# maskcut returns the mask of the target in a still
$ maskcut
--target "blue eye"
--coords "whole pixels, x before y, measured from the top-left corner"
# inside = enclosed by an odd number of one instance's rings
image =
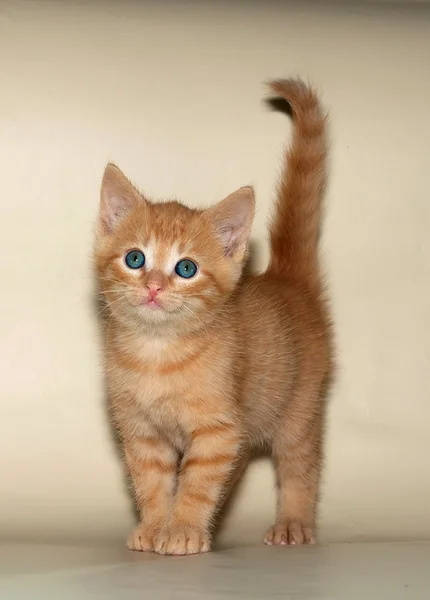
[[[133,250],[128,252],[125,257],[125,261],[127,265],[130,269],[138,269],[143,267],[145,263],[145,256],[141,251],[137,250]]]
[[[191,278],[196,274],[197,270],[197,265],[192,261],[188,259],[185,259],[180,261],[176,264],[175,269],[176,274],[183,278]]]

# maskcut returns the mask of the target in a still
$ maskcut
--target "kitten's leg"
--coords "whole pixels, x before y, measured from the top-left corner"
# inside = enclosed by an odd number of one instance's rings
[[[295,393],[290,403],[282,426],[274,439],[273,448],[277,477],[278,494],[276,524],[265,533],[264,542],[269,545],[275,544],[290,545],[315,543],[315,518],[322,459],[322,444],[325,403],[321,396],[322,383],[321,378],[303,377],[297,383]]]
[[[231,474],[227,484],[224,491],[223,497],[223,501],[225,502],[244,473],[249,463],[249,454],[246,450],[242,449],[239,457]]]
[[[155,551],[161,554],[172,554],[176,555],[193,554],[209,551],[211,543],[210,536],[211,525],[226,493],[230,480],[240,460],[241,440],[240,430],[231,423],[225,423],[200,428],[193,432],[191,442],[183,458],[170,521],[157,538],[154,545]]]
[[[140,517],[140,522],[130,535],[127,543],[129,550],[146,551],[152,551],[154,538],[165,524],[172,504],[174,488],[176,483],[178,456],[174,449],[165,441],[149,433],[146,435],[125,439],[124,444],[126,463],[132,479],[135,492],[136,502]]]

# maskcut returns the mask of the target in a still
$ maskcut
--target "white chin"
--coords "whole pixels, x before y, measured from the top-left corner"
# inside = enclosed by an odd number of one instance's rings
[[[165,320],[168,314],[166,310],[159,306],[152,306],[144,305],[139,308],[139,312],[141,316],[145,319],[149,321],[158,321]]]

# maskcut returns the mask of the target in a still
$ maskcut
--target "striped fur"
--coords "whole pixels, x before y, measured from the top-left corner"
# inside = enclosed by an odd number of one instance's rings
[[[330,324],[322,292],[317,253],[320,207],[325,181],[325,119],[315,93],[298,79],[273,82],[271,90],[290,102],[296,122],[292,145],[286,156],[287,166],[280,182],[277,206],[271,230],[272,258],[267,272],[257,276],[243,272],[254,211],[253,189],[242,188],[208,210],[193,210],[177,202],[155,203],[142,196],[115,165],[107,165],[103,181],[95,253],[98,282],[105,304],[105,365],[112,419],[123,440],[125,461],[133,482],[140,521],[128,540],[129,549],[167,554],[191,554],[210,550],[214,520],[226,496],[245,468],[249,453],[256,448],[272,449],[279,489],[276,524],[265,535],[266,544],[308,544],[315,540],[315,514],[322,456],[322,439],[325,408],[325,385],[332,371]],[[199,267],[195,278],[181,279],[173,269],[177,261],[184,258],[193,259]],[[129,270],[123,258],[130,249],[142,250],[148,258],[144,269]],[[150,286],[159,288],[156,308],[147,304]]]

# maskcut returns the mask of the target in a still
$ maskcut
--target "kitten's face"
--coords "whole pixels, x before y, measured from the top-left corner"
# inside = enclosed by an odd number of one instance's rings
[[[144,199],[115,166],[109,165],[106,170],[102,186],[101,203],[96,246],[96,264],[100,287],[112,314],[122,323],[134,326],[140,322],[156,332],[192,331],[209,322],[234,289],[241,275],[253,213],[253,194],[251,188],[243,188],[214,207],[205,211],[192,210],[176,202],[154,204]]]

